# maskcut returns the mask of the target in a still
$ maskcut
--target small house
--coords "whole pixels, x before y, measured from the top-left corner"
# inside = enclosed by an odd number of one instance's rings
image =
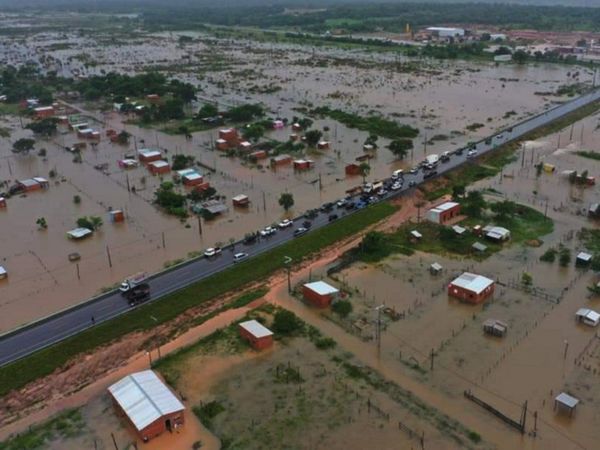
[[[504,242],[510,240],[511,234],[509,230],[505,228],[496,226],[487,226],[482,229],[486,238],[496,242]]]
[[[303,285],[303,296],[305,300],[317,307],[321,308],[328,307],[339,294],[339,290],[336,288],[322,281],[315,282],[309,283]]]
[[[2,266],[0,266],[0,280],[7,278],[8,274],[7,270]]]
[[[171,169],[169,163],[166,161],[160,160],[156,160],[158,161],[154,161],[150,162],[147,166],[149,171],[154,175],[164,174],[170,172]]]
[[[430,265],[430,274],[433,275],[438,275],[442,272],[443,268],[439,263],[435,262],[434,263]]]
[[[483,276],[467,272],[464,273],[452,281],[448,286],[448,295],[459,299],[468,303],[477,304],[482,302],[493,294],[495,285],[494,281]]]
[[[460,236],[464,235],[466,232],[466,228],[462,227],[458,225],[454,225],[452,228],[455,233]]]
[[[26,192],[30,192],[38,190],[39,190],[43,187],[34,179],[23,179],[25,180],[20,180],[19,179],[18,184],[22,189],[22,190]]]
[[[349,176],[360,175],[361,173],[360,165],[352,163],[351,164],[347,164],[345,167],[345,174]]]
[[[249,158],[255,160],[259,160],[266,159],[267,157],[267,152],[264,150],[259,150],[251,153],[250,152]]]
[[[416,230],[412,230],[410,233],[411,239],[414,241],[418,241],[422,239],[423,235],[419,232]]]
[[[256,350],[262,350],[272,346],[273,344],[273,332],[264,326],[259,322],[255,320],[251,320],[239,323],[239,332],[241,337],[249,342],[252,347]]]
[[[271,165],[275,167],[289,164],[293,161],[291,156],[286,154],[282,154],[282,155],[275,156],[275,157],[271,159]]]
[[[109,211],[109,218],[112,223],[117,223],[124,222],[124,218],[125,218],[123,210],[119,209],[115,209],[117,210],[113,210]]]
[[[34,108],[34,115],[36,119],[43,119],[52,117],[55,113],[54,107],[52,106],[43,106],[45,107],[40,107]]]
[[[472,249],[479,253],[485,253],[487,250],[487,246],[480,242],[476,242],[472,244]]]
[[[594,203],[592,204],[591,204],[588,210],[588,216],[592,218],[600,218],[600,203]]]
[[[6,208],[7,206],[6,199],[4,197],[0,197],[0,208]]]
[[[293,123],[292,126],[292,130],[295,131],[301,131],[302,129],[301,125],[298,123]]]
[[[317,148],[321,150],[325,150],[330,149],[330,142],[325,140],[322,140],[317,143]]]
[[[549,173],[553,173],[556,171],[556,167],[553,165],[548,163],[544,163],[543,166],[543,168],[544,172]]]
[[[227,128],[223,129],[220,129],[218,133],[219,133],[219,139],[225,140],[228,144],[234,146],[238,144],[239,140],[238,131],[234,128]]]
[[[249,153],[252,149],[252,144],[248,141],[243,141],[239,143],[239,150],[245,153]]]
[[[289,137],[290,141],[296,142],[297,141],[300,139],[299,135],[296,133],[291,133]]]
[[[33,180],[37,182],[40,186],[40,188],[45,190],[48,189],[49,189],[50,185],[49,180],[43,177],[33,177]]]
[[[197,214],[201,214],[206,213],[212,217],[216,216],[228,211],[228,207],[224,204],[217,200],[208,200],[208,201],[197,204],[192,207],[193,212]]]
[[[91,235],[93,233],[91,229],[81,227],[68,231],[67,234],[68,238],[75,240],[79,240]]]
[[[592,327],[596,327],[600,322],[600,314],[593,310],[586,308],[580,308],[576,313],[576,320],[579,322]]]
[[[162,154],[159,150],[145,149],[141,149],[137,151],[138,155],[138,159],[143,163],[148,163],[160,160],[162,159]]]
[[[219,138],[214,142],[216,143],[216,147],[218,150],[225,151],[229,149],[229,145],[227,141],[224,139]]]
[[[363,147],[363,151],[368,152],[374,151],[376,149],[374,145],[370,144],[364,144]]]
[[[232,198],[233,206],[236,207],[248,207],[250,202],[248,196],[243,194],[239,194],[241,195],[237,195]]]
[[[571,417],[575,411],[576,407],[579,402],[578,399],[566,393],[562,392],[555,399],[554,406],[554,410],[564,410],[568,412]]]
[[[298,159],[293,161],[293,166],[294,170],[300,171],[309,169],[314,165],[314,161],[310,160],[302,159]]]
[[[152,370],[147,370],[130,374],[108,388],[114,407],[134,428],[138,437],[145,442],[167,431],[172,432],[184,424],[184,406],[181,402]]]
[[[483,330],[486,334],[497,337],[503,337],[507,334],[508,325],[500,320],[492,319],[487,319],[483,324]]]
[[[90,128],[81,128],[77,130],[77,137],[81,139],[88,139],[92,137],[92,134],[94,130]]]
[[[581,267],[586,267],[590,265],[592,261],[592,255],[586,252],[579,252],[576,256],[575,265]]]
[[[139,164],[137,160],[133,159],[123,159],[118,161],[118,166],[123,169],[132,169],[138,167]]]
[[[275,120],[272,125],[274,129],[280,129],[284,128],[285,124],[282,120]]]
[[[460,213],[460,204],[455,202],[445,202],[429,210],[427,215],[427,219],[432,222],[439,224],[443,224],[458,216]]]
[[[161,98],[160,95],[156,94],[148,94],[146,97],[147,100],[151,103],[155,104],[159,102]]]

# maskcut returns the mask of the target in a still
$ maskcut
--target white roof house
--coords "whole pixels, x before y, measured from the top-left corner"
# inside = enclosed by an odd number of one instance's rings
[[[3,279],[7,277],[8,273],[6,269],[2,266],[0,266],[0,279]]]
[[[458,208],[460,206],[459,203],[448,201],[450,202],[445,202],[430,209],[427,214],[427,219],[432,222],[440,224],[444,219],[444,213],[451,210]],[[454,216],[451,212],[451,216]]]
[[[250,320],[248,321],[242,322],[238,325],[256,338],[261,338],[273,335],[273,333],[259,322],[255,320]]]
[[[134,425],[139,432],[165,415],[181,411],[185,409],[182,403],[158,377],[152,370],[146,370],[144,371],[130,374],[108,388],[109,392]]]
[[[482,292],[494,283],[494,281],[484,276],[471,273],[465,272],[457,278],[450,283],[454,286],[462,288],[472,292],[476,294],[480,294]]]
[[[595,327],[600,323],[600,314],[593,310],[586,308],[580,308],[576,313],[576,318],[581,322],[587,325]]]
[[[87,228],[80,227],[69,231],[67,233],[68,237],[72,239],[80,239],[92,234],[92,230],[91,230]]]
[[[482,229],[486,234],[484,235],[488,238],[493,240],[502,241],[510,239],[511,234],[509,230],[503,227],[495,226],[487,226]]]
[[[158,169],[167,166],[169,166],[169,163],[166,161],[162,160],[159,160],[148,163],[148,165]]]
[[[340,291],[338,289],[322,281],[315,281],[317,282],[308,283],[303,286],[311,290],[319,295],[325,295],[336,294]]]
[[[592,255],[586,252],[579,252],[576,257],[576,260],[581,263],[587,263],[591,262],[592,258],[593,258]]]
[[[147,149],[139,149],[138,151],[138,155],[148,158],[149,157],[162,156],[161,152],[157,150]]]
[[[422,238],[422,234],[416,230],[412,230],[410,233],[413,237],[417,239],[421,239]]]

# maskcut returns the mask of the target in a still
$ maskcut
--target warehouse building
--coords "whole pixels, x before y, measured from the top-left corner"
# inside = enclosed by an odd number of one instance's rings
[[[157,376],[152,370],[144,371],[130,374],[108,388],[115,407],[119,413],[123,415],[134,428],[138,436],[145,442],[167,431],[172,431],[184,424],[184,406],[181,402]]]

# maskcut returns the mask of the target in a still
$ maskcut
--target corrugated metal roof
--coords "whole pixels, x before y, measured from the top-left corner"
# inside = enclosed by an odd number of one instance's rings
[[[574,408],[579,402],[580,401],[576,398],[568,394],[563,392],[556,397],[555,400],[556,401],[570,408]]]
[[[147,370],[128,375],[116,383],[110,386],[108,390],[122,409],[127,415],[138,431],[140,431],[161,417],[165,415],[184,410],[184,406],[179,400],[152,370]]]
[[[463,288],[478,294],[494,283],[494,281],[490,279],[483,276],[467,272],[466,272],[451,282],[452,285]]]
[[[255,320],[248,320],[250,321],[241,322],[239,325],[255,337],[260,338],[273,335],[273,333],[259,322]]]
[[[334,294],[340,291],[332,286],[322,281],[318,281],[316,282],[308,283],[304,285],[306,287],[310,289],[320,295],[325,295]]]

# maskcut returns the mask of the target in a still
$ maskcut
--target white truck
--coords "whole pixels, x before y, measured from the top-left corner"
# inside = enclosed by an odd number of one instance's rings
[[[131,276],[125,279],[120,285],[119,290],[124,294],[136,286],[142,283],[147,280],[148,276],[146,272],[141,272]]]

